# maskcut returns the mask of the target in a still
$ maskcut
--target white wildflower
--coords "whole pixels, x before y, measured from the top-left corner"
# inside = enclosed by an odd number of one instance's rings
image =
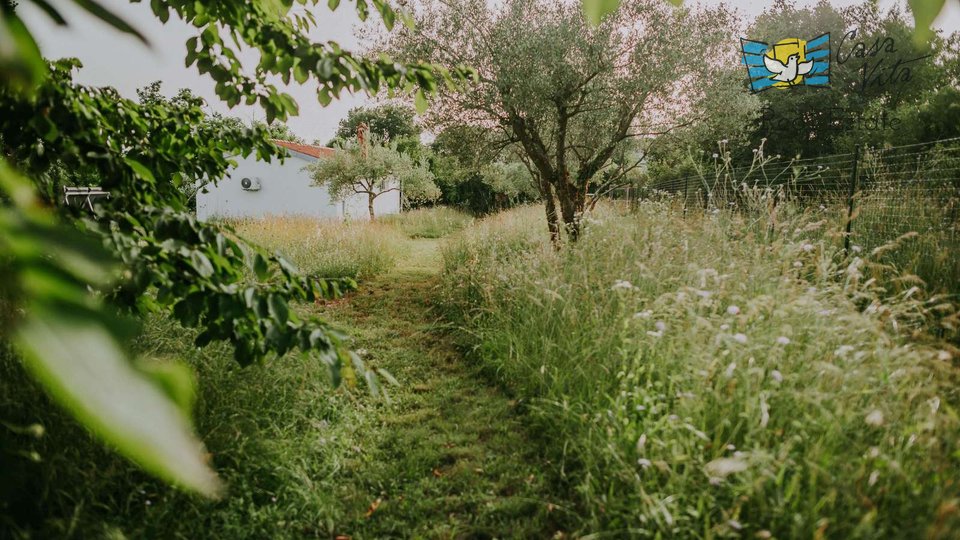
[[[728,378],[732,378],[736,369],[737,365],[735,362],[731,362],[728,366],[725,371],[725,376]]]
[[[725,448],[730,451],[735,451],[736,449],[735,445],[731,444],[727,444]]]
[[[651,310],[643,310],[645,311],[638,312],[633,315],[634,318],[639,319],[645,319],[651,317],[653,313]]]
[[[803,263],[800,261],[796,261],[792,264],[795,268],[799,268],[803,266]]]
[[[873,426],[879,426],[883,425],[884,421],[884,417],[883,413],[879,409],[875,409],[868,414],[865,418],[866,424]]]
[[[870,474],[868,481],[868,485],[872,487],[877,481],[879,477],[879,471],[875,470]]]
[[[869,449],[868,456],[871,458],[875,458],[879,457],[880,453],[880,449],[878,447],[874,446]]]
[[[737,315],[740,313],[740,309],[738,306],[734,305],[729,305],[726,311],[730,315]]]
[[[747,336],[745,334],[741,333],[737,333],[732,336],[733,340],[741,344],[746,344],[748,340]]]
[[[636,448],[638,453],[642,452],[645,447],[646,442],[648,437],[644,434],[642,434],[638,439],[636,444]]]
[[[771,379],[778,383],[782,382],[783,378],[782,373],[777,370],[772,370],[770,373]]]
[[[742,525],[736,520],[730,519],[727,523],[731,528],[738,531],[742,529]]]
[[[624,280],[616,280],[612,286],[612,290],[629,290],[634,288],[631,282]]]
[[[663,332],[661,331],[646,331],[647,335],[655,338],[659,338],[663,336]]]
[[[840,357],[845,357],[846,355],[854,350],[854,347],[849,345],[842,345],[834,351],[834,355]]]
[[[731,474],[742,472],[748,469],[748,464],[743,460],[735,458],[718,458],[706,464],[705,469],[709,476],[723,478]]]
[[[712,157],[715,159],[719,157],[720,156],[716,153],[714,153],[713,152]]]
[[[937,396],[935,396],[927,402],[931,410],[931,414],[935,414],[938,412],[941,402],[940,398]]]
[[[640,467],[644,469],[651,467],[652,463],[649,459],[641,458],[637,460],[638,465],[642,466]]]
[[[658,332],[664,332],[667,328],[666,324],[662,321],[657,321],[654,325]]]
[[[851,250],[855,253],[859,253],[862,251],[862,247],[858,245],[855,245],[851,247]]]
[[[728,139],[724,139],[719,142],[722,144],[726,144],[728,143]]]
[[[760,396],[760,408],[761,412],[760,425],[761,428],[765,428],[769,421],[770,416],[769,411],[769,405],[766,401],[765,397],[762,393]]]
[[[791,341],[788,337],[784,336],[779,336],[776,340],[776,344],[784,346],[788,345],[792,342]]]
[[[802,249],[804,252],[808,252],[813,251],[814,247],[811,243],[806,243],[802,245]]]

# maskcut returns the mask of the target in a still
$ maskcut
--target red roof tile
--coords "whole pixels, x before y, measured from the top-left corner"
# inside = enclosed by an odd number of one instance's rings
[[[279,146],[307,155],[318,158],[331,156],[335,151],[334,149],[326,147],[312,145],[300,144],[288,141],[273,139],[270,141]]]

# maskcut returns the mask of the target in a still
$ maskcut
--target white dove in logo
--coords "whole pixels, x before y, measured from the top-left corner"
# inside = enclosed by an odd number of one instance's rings
[[[763,56],[764,65],[774,76],[770,78],[776,81],[792,83],[796,79],[798,75],[804,75],[810,72],[813,66],[813,61],[809,61],[798,63],[799,55],[795,54],[791,54],[788,58],[786,65],[773,57]]]

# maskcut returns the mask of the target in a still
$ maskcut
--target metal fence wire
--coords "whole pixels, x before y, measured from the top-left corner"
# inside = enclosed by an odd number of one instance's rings
[[[800,207],[838,214],[846,229],[843,237],[845,248],[856,251],[878,247],[909,233],[916,233],[908,268],[928,281],[960,293],[960,143],[960,137],[915,144],[882,148],[858,147],[854,152],[802,159],[755,158],[752,164],[735,166],[720,159],[693,175],[659,178],[642,186],[632,186],[613,195],[632,199],[668,198],[682,204],[685,212],[698,209],[707,211],[726,206],[742,206],[745,198],[764,193],[775,200],[789,200]]]

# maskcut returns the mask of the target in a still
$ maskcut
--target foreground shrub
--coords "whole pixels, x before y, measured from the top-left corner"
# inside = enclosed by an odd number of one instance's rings
[[[956,499],[960,494],[955,472],[959,459],[955,351],[945,344],[911,342],[905,334],[918,331],[929,302],[914,299],[922,292],[895,282],[883,286],[864,274],[875,271],[867,260],[842,258],[823,221],[812,215],[792,215],[783,208],[775,221],[723,212],[685,218],[665,205],[645,203],[631,216],[603,210],[588,218],[581,242],[556,253],[549,247],[539,211],[532,208],[488,219],[446,247],[443,303],[480,360],[530,403],[532,419],[543,432],[562,475],[579,496],[582,529],[635,537],[880,538],[953,537],[960,529]]]
[[[347,222],[294,217],[271,217],[263,220],[243,220],[234,222],[235,229],[244,238],[267,249],[278,252],[305,274],[324,277],[345,277],[364,279],[386,272],[394,266],[396,257],[396,245],[400,237],[392,227],[375,222],[359,221]]]
[[[385,216],[381,221],[394,225],[405,234],[412,238],[441,238],[464,228],[472,222],[473,218],[468,214],[450,207],[438,206],[439,207],[417,209],[402,213]]]

